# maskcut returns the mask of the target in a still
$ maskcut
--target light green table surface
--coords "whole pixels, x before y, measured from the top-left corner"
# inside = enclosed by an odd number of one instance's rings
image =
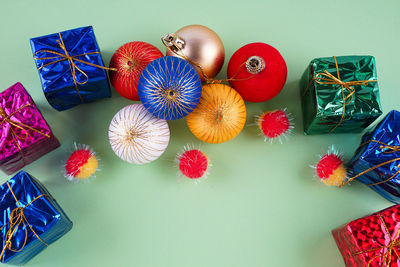
[[[384,112],[400,108],[399,63],[400,1],[342,0],[344,1],[177,1],[87,1],[83,0],[61,1],[3,0],[0,4],[0,87],[3,91],[19,80],[28,89],[63,145],[24,169],[41,180],[58,201],[74,223],[73,230],[29,262],[28,266],[139,266],[197,267],[248,266],[343,266],[343,261],[329,231],[346,222],[387,207],[391,204],[367,187],[356,182],[344,189],[328,188],[314,178],[309,165],[332,144],[336,144],[350,159],[362,136],[355,134],[312,136],[303,136],[298,82],[303,71],[312,58],[335,55],[370,54],[376,57],[378,76]],[[248,113],[247,125],[238,137],[227,143],[215,145],[202,143],[201,147],[211,158],[213,165],[209,178],[200,184],[179,180],[173,162],[175,155],[186,144],[201,144],[188,130],[185,120],[169,122],[171,133],[170,145],[164,155],[157,161],[143,166],[134,166],[124,162],[114,155],[108,141],[107,132],[110,120],[117,111],[132,102],[121,97],[113,90],[113,98],[59,112],[51,108],[44,97],[29,45],[29,38],[48,34],[81,26],[93,25],[106,65],[116,48],[127,42],[137,40],[149,42],[164,50],[160,41],[161,36],[190,24],[203,24],[215,30],[224,42],[226,50],[226,61],[219,78],[225,77],[226,67],[230,57],[237,49],[247,43],[257,41],[265,42],[278,48],[286,60],[288,68],[288,79],[283,91],[274,99],[265,103],[247,103]],[[101,157],[102,169],[90,183],[80,184],[69,183],[63,176],[62,166],[75,141],[91,145]],[[255,115],[265,110],[287,107],[295,118],[296,128],[290,141],[282,145],[264,143],[253,124]],[[8,178],[3,175],[0,183]]]

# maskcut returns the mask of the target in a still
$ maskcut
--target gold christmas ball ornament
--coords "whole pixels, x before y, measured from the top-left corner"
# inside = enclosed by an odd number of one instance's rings
[[[237,91],[227,85],[221,84],[209,84],[203,86],[201,99],[195,110],[186,117],[188,127],[193,134],[202,141],[209,143],[222,143],[231,140],[239,134],[243,128],[246,120],[246,109],[244,101]]]
[[[201,79],[203,82],[209,78],[214,78],[220,71],[223,65],[225,57],[225,53],[224,46],[220,38],[213,30],[201,25],[190,25],[184,27],[173,33],[168,34],[163,37],[163,41],[167,48],[166,56],[177,56],[189,61],[196,69],[199,74]]]

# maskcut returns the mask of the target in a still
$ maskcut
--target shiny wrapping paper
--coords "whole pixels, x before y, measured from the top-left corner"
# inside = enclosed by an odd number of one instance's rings
[[[367,266],[372,267],[390,266],[391,267],[400,266],[400,258],[396,255],[400,255],[400,247],[398,243],[399,239],[400,221],[400,205],[396,205],[368,216],[355,220],[340,227],[332,231],[333,236],[345,262],[346,266],[353,267]]]
[[[34,102],[21,83],[17,83],[0,94],[0,108],[4,111],[6,116],[10,115],[11,123],[7,121],[0,115],[2,123],[0,125],[0,169],[9,175],[15,172],[49,152],[60,146],[59,142],[52,132],[49,126],[36,106]],[[36,130],[36,131],[25,127],[21,127],[18,123],[22,123]],[[41,132],[41,134],[35,131]]]
[[[32,230],[46,243],[49,245],[58,239],[66,233],[72,228],[72,223],[53,197],[43,196],[32,202],[29,206],[25,206],[37,197],[43,194],[51,195],[40,182],[25,172],[21,171],[8,181],[12,190],[19,202],[22,208],[27,221],[32,229],[26,224],[18,226],[11,240],[13,250],[22,250],[18,253],[5,248],[3,256],[0,260],[3,263],[7,263],[15,265],[20,265],[24,264],[47,247],[35,235]],[[0,185],[0,227],[4,227],[0,231],[0,237],[2,241],[0,244],[0,252],[4,249],[4,241],[6,234],[9,229],[9,218],[12,211],[18,207],[15,199],[7,184]],[[27,238],[25,246],[23,246],[25,238]]]
[[[351,175],[354,176],[371,168],[379,164],[398,158],[398,160],[371,170],[356,178],[356,180],[367,185],[381,195],[390,201],[396,203],[400,203],[400,118],[400,112],[393,110],[371,131],[367,132],[362,138],[361,143],[366,145],[360,145],[350,162],[349,167],[351,170]],[[382,144],[369,140],[374,140],[392,146],[397,147],[399,151],[392,150],[381,148]],[[381,183],[376,185],[371,185],[371,184]],[[393,175],[394,177],[390,179]]]
[[[44,93],[48,101],[56,110],[60,111],[68,109],[80,104],[85,103],[92,102],[102,98],[111,97],[111,94],[106,71],[104,69],[86,64],[75,60],[76,67],[83,71],[87,77],[76,68],[76,82],[85,84],[77,84],[77,89],[75,86],[70,64],[68,60],[62,60],[49,65],[40,69],[39,68],[52,62],[62,59],[62,57],[42,50],[50,50],[64,55],[65,53],[57,41],[61,41],[58,33],[30,39],[33,54],[38,53],[33,57],[42,58],[42,60],[34,60],[38,69]],[[100,51],[92,27],[88,26],[71,30],[60,32],[62,40],[69,55],[81,60],[104,67]],[[85,53],[99,52],[92,54]],[[44,52],[37,53],[39,50]],[[81,95],[82,99],[78,96]]]
[[[304,133],[309,135],[314,134],[324,134],[328,133],[340,122],[343,112],[343,99],[341,86],[337,84],[320,84],[313,80],[316,74],[327,71],[337,78],[337,72],[334,57],[329,57],[325,58],[319,58],[312,60],[302,77],[300,84],[301,90],[303,117]],[[344,119],[336,129],[331,133],[355,133],[360,132],[374,121],[382,114],[380,102],[378,82],[370,82],[364,85],[354,85],[355,93],[353,98],[346,104],[345,109]],[[370,56],[336,56],[340,77],[343,82],[371,80],[377,80],[374,57]],[[344,89],[345,97],[348,93]]]

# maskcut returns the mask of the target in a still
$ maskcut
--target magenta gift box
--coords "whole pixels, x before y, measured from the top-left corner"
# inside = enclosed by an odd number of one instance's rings
[[[19,170],[44,155],[60,146],[59,142],[52,132],[49,126],[36,106],[33,100],[21,83],[17,83],[12,86],[0,94],[0,169],[9,175]]]

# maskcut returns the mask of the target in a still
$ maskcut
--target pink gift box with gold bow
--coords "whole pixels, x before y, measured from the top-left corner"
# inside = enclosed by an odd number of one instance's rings
[[[12,86],[0,94],[0,169],[9,175],[19,170],[44,155],[60,146],[59,142],[52,132],[49,126],[36,106],[33,100],[21,83],[17,83]]]

